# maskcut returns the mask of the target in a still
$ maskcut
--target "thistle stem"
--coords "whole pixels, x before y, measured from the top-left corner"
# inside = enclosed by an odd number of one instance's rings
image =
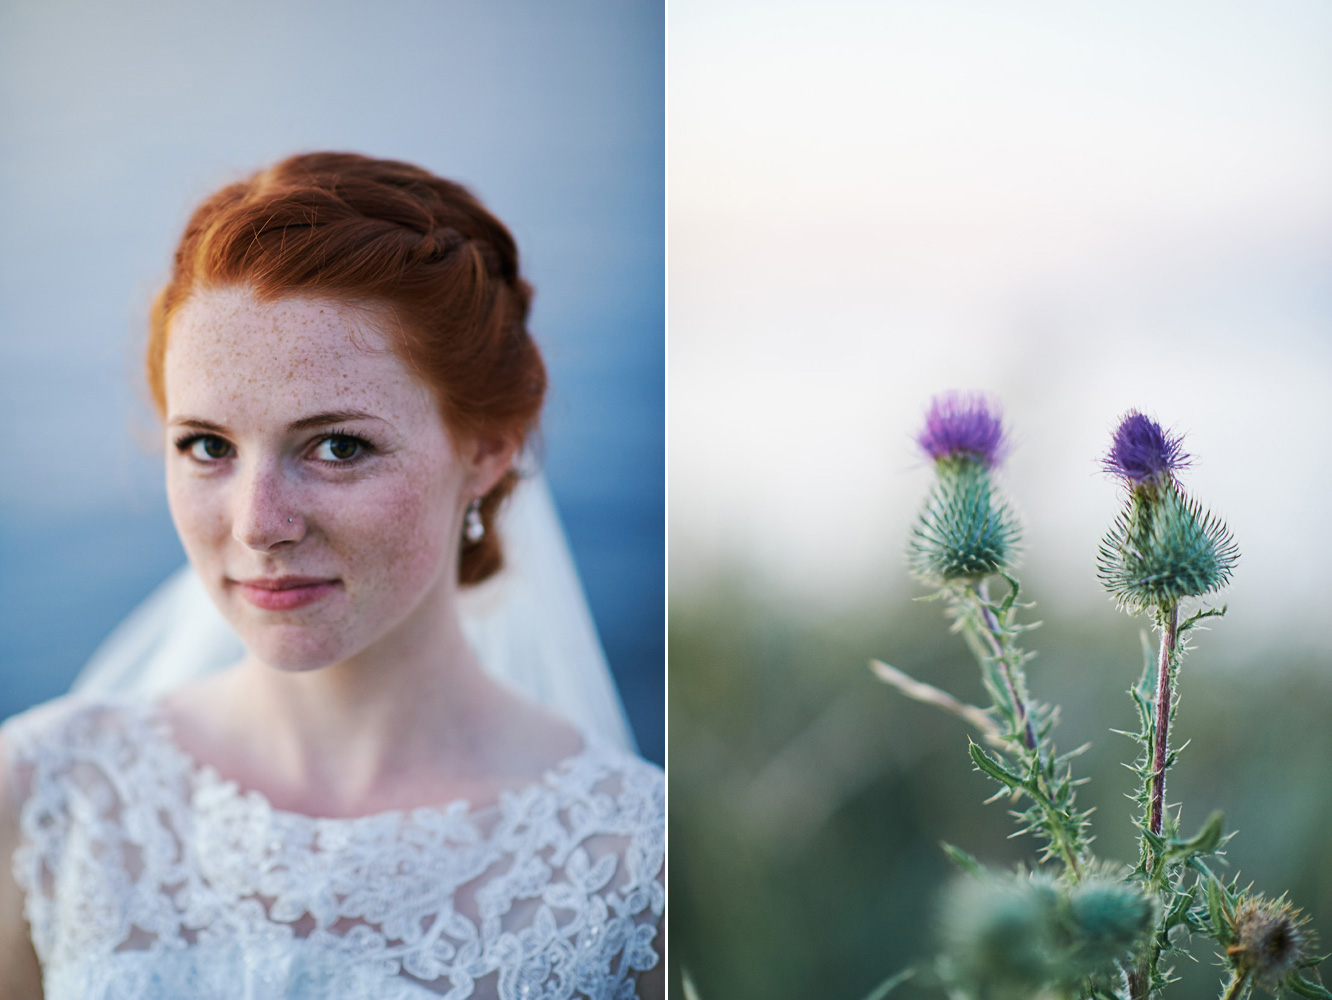
[[[1168,755],[1168,734],[1171,711],[1171,692],[1172,666],[1177,642],[1178,606],[1173,604],[1163,615],[1162,635],[1158,665],[1152,786],[1149,820],[1149,827],[1153,834],[1160,835],[1163,823],[1165,778]]]
[[[1037,739],[1026,706],[1019,693],[1012,671],[1002,629],[997,617],[990,608],[986,584],[982,581],[978,586],[976,592],[978,603],[986,628],[986,632],[1003,677],[1007,693],[1024,728],[1024,739],[1027,749],[1034,752],[1037,748]]]
[[[1151,833],[1159,837],[1163,827],[1165,774],[1169,757],[1168,740],[1172,703],[1172,668],[1175,662],[1178,637],[1178,604],[1161,609],[1159,620],[1162,632],[1157,669],[1157,683],[1147,822]],[[1162,949],[1160,942],[1155,942],[1142,953],[1138,966],[1128,975],[1130,1000],[1145,1000],[1150,995]],[[1150,870],[1153,847],[1144,835],[1142,846],[1144,865]],[[1225,1000],[1235,1000],[1241,994],[1232,992]],[[1165,880],[1163,867],[1157,877]],[[1231,983],[1231,989],[1239,989],[1243,986]],[[1164,881],[1156,887],[1164,891]]]
[[[1128,987],[1130,1000],[1143,1000],[1146,995],[1146,985],[1150,980],[1144,964],[1125,971],[1125,979]]]
[[[1237,972],[1234,973],[1226,991],[1222,996],[1221,1000],[1238,1000],[1246,991],[1249,978],[1247,974],[1241,974]]]
[[[972,591],[972,596],[980,612],[983,631],[990,646],[992,655],[999,666],[1005,689],[1023,729],[1023,744],[1037,766],[1036,792],[1028,791],[1039,803],[1049,819],[1052,838],[1057,845],[1075,882],[1081,882],[1081,872],[1077,853],[1054,803],[1048,783],[1039,772],[1044,768],[1038,740],[1027,708],[1014,675],[1014,654],[1009,633],[1004,630],[997,616],[991,609],[985,581],[981,581]]]

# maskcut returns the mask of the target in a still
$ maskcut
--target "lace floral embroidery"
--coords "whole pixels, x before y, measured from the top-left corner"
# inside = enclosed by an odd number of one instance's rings
[[[60,700],[5,724],[21,795],[23,842],[13,860],[50,1000],[135,997],[297,997],[498,1000],[633,999],[638,973],[657,964],[654,937],[664,906],[664,784],[656,767],[592,742],[526,790],[503,794],[495,807],[473,810],[465,803],[349,819],[321,819],[275,810],[258,793],[245,794],[178,750],[148,705]]]

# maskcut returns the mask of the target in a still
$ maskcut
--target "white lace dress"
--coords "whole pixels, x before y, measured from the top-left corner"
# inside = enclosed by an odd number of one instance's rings
[[[21,843],[12,860],[50,1000],[267,1000],[272,997],[359,1000],[634,998],[638,973],[657,964],[654,937],[664,906],[664,782],[659,768],[585,738],[584,749],[548,772],[542,781],[479,809],[466,802],[348,819],[314,818],[274,809],[259,793],[242,791],[178,749],[156,708],[139,702],[79,700],[71,696],[19,715],[3,726],[20,807]]]

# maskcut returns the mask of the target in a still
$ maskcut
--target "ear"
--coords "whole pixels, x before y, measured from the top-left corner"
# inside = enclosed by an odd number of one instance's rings
[[[512,466],[518,447],[518,442],[507,437],[493,436],[472,439],[464,450],[469,464],[468,495],[478,497],[483,496],[491,490]]]

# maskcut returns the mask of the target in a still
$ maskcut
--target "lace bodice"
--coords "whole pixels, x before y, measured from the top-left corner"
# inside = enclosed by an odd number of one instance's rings
[[[654,936],[663,909],[664,783],[658,768],[587,739],[581,752],[550,770],[540,782],[479,809],[463,803],[347,819],[320,819],[282,811],[196,763],[174,744],[164,721],[150,704],[65,698],[11,719],[4,729],[20,803],[21,843],[12,861],[43,970],[46,1000],[317,998],[360,1000],[634,998],[638,973],[655,965]]]

